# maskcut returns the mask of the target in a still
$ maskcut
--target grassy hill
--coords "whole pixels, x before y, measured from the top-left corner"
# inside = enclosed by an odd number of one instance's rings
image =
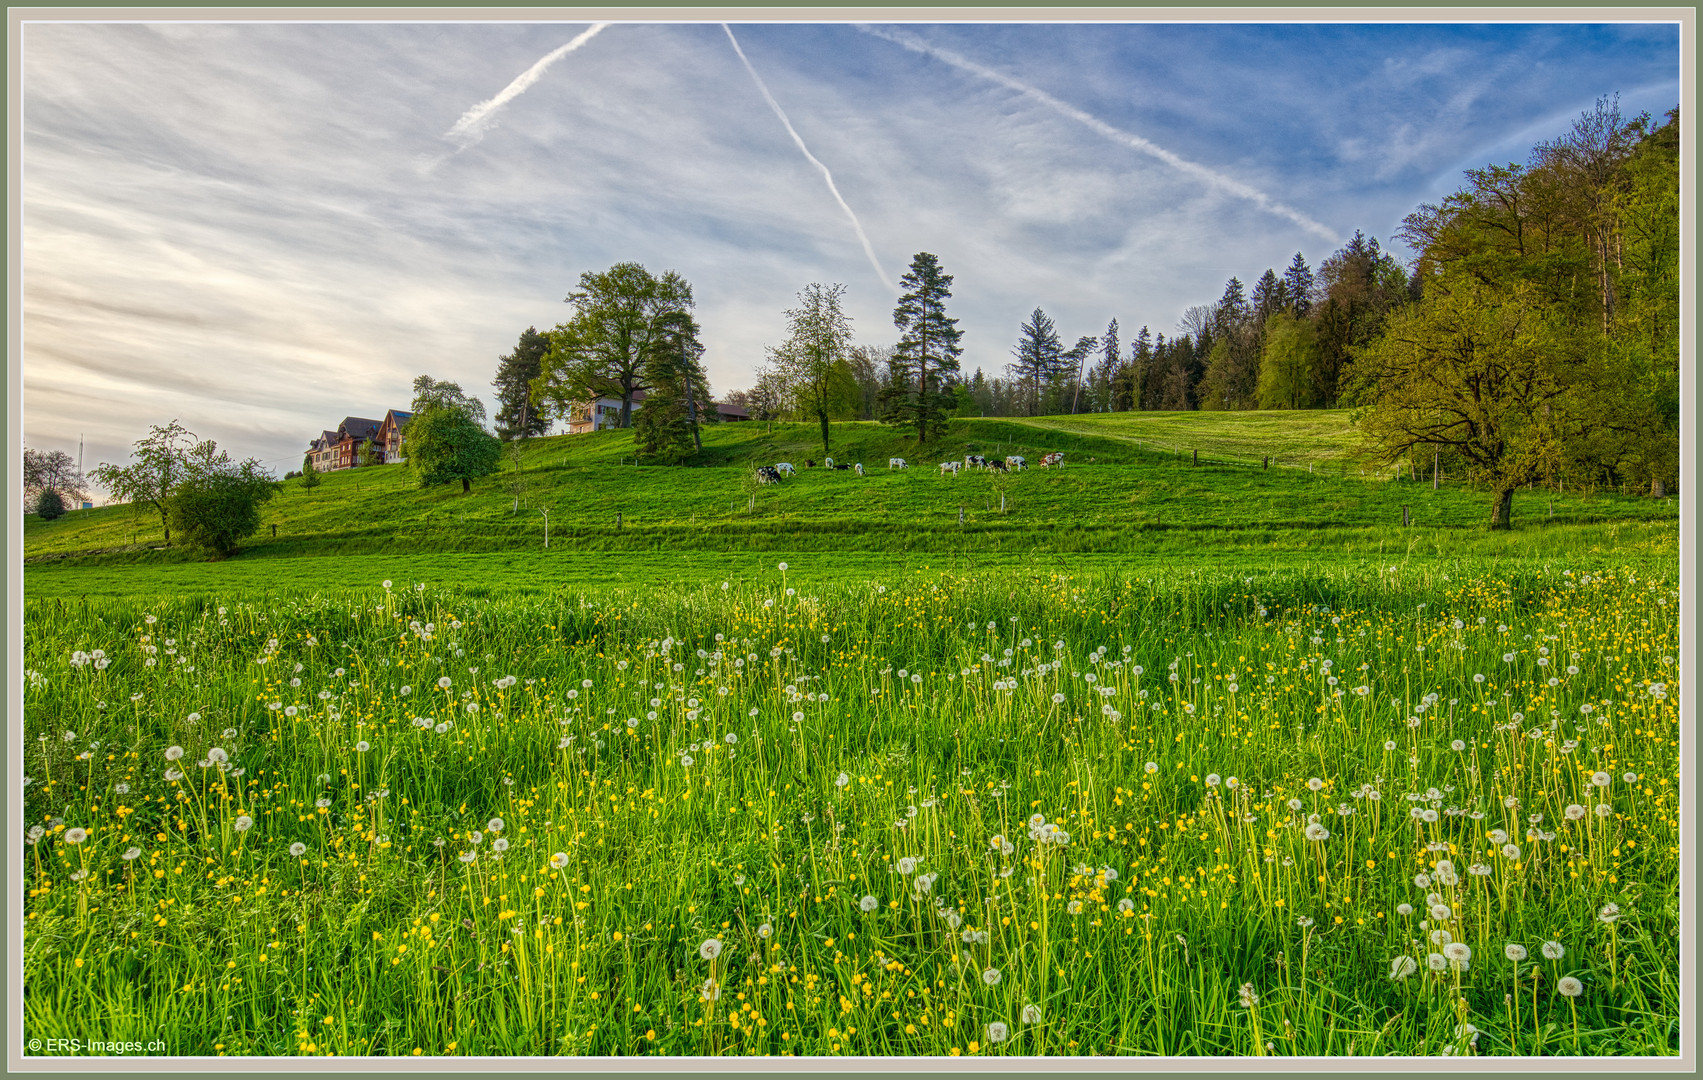
[[[424,557],[450,553],[543,552],[547,509],[551,560],[590,552],[685,553],[824,552],[1010,559],[1069,552],[1165,559],[1244,552],[1266,555],[1338,553],[1529,555],[1581,550],[1669,553],[1677,549],[1677,502],[1604,494],[1521,492],[1515,498],[1515,533],[1488,534],[1488,496],[1464,486],[1379,478],[1354,463],[1354,435],[1343,412],[1243,414],[1209,413],[954,420],[940,443],[919,452],[913,440],[879,423],[836,423],[831,434],[836,460],[864,462],[868,476],[802,467],[820,452],[818,428],[804,424],[732,424],[708,429],[703,455],[686,467],[634,465],[631,434],[618,431],[532,440],[520,458],[462,495],[458,484],[422,489],[404,466],[332,472],[312,491],[290,481],[265,508],[263,528],[220,573],[237,563],[313,558]],[[165,548],[158,517],[121,506],[74,512],[55,522],[25,519],[28,590],[51,588],[55,570],[199,560],[179,547]],[[983,472],[941,477],[936,463],[971,452],[1038,459],[1053,449],[1067,453],[1067,468],[1005,476]],[[754,464],[797,463],[800,475],[775,487],[750,484]],[[914,463],[906,472],[886,469],[892,455]],[[1404,504],[1413,525],[1401,527]]]

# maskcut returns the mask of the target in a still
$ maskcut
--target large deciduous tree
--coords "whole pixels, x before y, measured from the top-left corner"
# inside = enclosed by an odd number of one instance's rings
[[[494,419],[498,434],[504,440],[540,435],[548,431],[551,421],[547,410],[541,408],[532,400],[532,384],[542,374],[543,361],[551,346],[549,337],[529,326],[521,335],[513,351],[499,358],[498,366],[493,385],[497,392],[498,409]]]
[[[78,501],[86,498],[84,479],[74,460],[64,451],[42,451],[26,447],[23,458],[23,488],[26,512],[36,512],[36,505],[44,491],[52,490],[60,494],[63,500]]]
[[[637,453],[675,463],[696,451],[702,451],[701,425],[720,419],[710,401],[708,383],[702,362],[704,347],[700,341],[698,324],[688,316],[681,315],[673,322],[658,348],[651,350],[642,373],[648,392],[643,406],[632,422]]]
[[[1361,399],[1371,402],[1357,415],[1357,425],[1387,462],[1424,449],[1447,449],[1468,464],[1469,479],[1491,489],[1491,528],[1510,528],[1512,492],[1549,475],[1591,423],[1600,392],[1586,348],[1570,330],[1543,307],[1528,284],[1499,290],[1468,278],[1431,282],[1423,301],[1392,316],[1379,340],[1358,352],[1347,374]]]
[[[91,472],[91,478],[119,500],[131,503],[138,510],[149,507],[159,512],[166,545],[171,543],[170,499],[185,476],[188,458],[198,445],[197,438],[175,419],[165,426],[151,426],[149,436],[135,442],[131,464],[122,466],[103,463]]]
[[[403,454],[422,487],[460,480],[463,493],[471,491],[471,480],[491,474],[499,466],[501,443],[484,428],[485,410],[482,402],[464,394],[458,384],[422,375],[414,381],[413,417],[403,429]]]
[[[951,386],[959,369],[961,331],[957,326],[957,319],[946,316],[943,302],[951,296],[952,275],[944,273],[935,254],[917,253],[900,283],[904,289],[892,316],[901,336],[889,365],[891,375],[884,418],[915,425],[919,441],[924,443],[944,430],[946,414],[955,405]]]
[[[859,380],[852,365],[850,320],[843,311],[842,298],[847,288],[842,284],[824,285],[812,282],[798,293],[798,305],[785,312],[789,335],[783,345],[769,348],[769,362],[788,386],[788,395],[795,408],[819,424],[824,456],[830,453],[830,420],[855,416],[860,402]]]
[[[584,272],[577,289],[565,299],[576,308],[573,317],[550,332],[551,347],[541,361],[541,372],[533,382],[534,399],[549,404],[559,416],[570,417],[574,408],[608,394],[621,399],[620,427],[631,427],[634,391],[644,389],[644,371],[658,352],[669,348],[682,316],[689,316],[693,306],[692,287],[672,269],[656,277],[638,263],[624,262],[600,273]]]

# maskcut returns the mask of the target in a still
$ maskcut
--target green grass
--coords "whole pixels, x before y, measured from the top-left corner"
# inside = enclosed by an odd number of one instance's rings
[[[904,455],[910,472],[805,473],[748,501],[751,465],[816,456],[807,426],[745,424],[711,431],[700,468],[634,467],[624,433],[538,439],[527,448],[522,513],[504,475],[460,491],[418,488],[401,467],[330,474],[314,492],[287,484],[244,553],[216,563],[159,544],[158,525],[119,507],[25,522],[25,813],[24,1035],[165,1042],[168,1054],[291,1055],[1672,1055],[1678,1052],[1678,502],[1523,490],[1513,531],[1489,533],[1484,493],[1359,476],[1342,414],[1194,415],[954,421],[950,455],[1067,452],[1065,470],[944,478],[898,434],[877,425],[837,425],[836,457],[877,465]],[[1428,970],[1439,927],[1472,950],[1464,970]],[[1070,839],[1041,843],[1026,822],[1037,813]]]
[[[1017,557],[1047,553],[1108,553],[1159,558],[1236,554],[1507,555],[1677,551],[1677,502],[1597,493],[1526,491],[1515,495],[1515,531],[1489,534],[1487,496],[1465,488],[1362,478],[1355,472],[1202,463],[1112,437],[1086,436],[1062,428],[1133,429],[1134,421],[1092,417],[1031,422],[955,420],[944,444],[953,452],[1024,453],[1034,462],[1049,449],[1065,449],[1068,467],[1003,476],[981,472],[943,478],[934,466],[944,449],[919,458],[894,431],[875,424],[838,424],[834,439],[843,459],[864,460],[869,476],[809,469],[777,486],[749,490],[751,464],[790,459],[802,467],[813,431],[804,425],[727,424],[711,430],[700,467],[622,466],[632,442],[622,431],[541,439],[528,446],[523,469],[484,479],[470,496],[451,485],[421,490],[401,466],[332,473],[313,491],[289,482],[266,508],[264,526],[231,563],[297,557],[543,551],[547,508],[552,553],[812,552]],[[47,564],[69,560],[83,567],[185,561],[196,557],[180,548],[164,548],[158,518],[114,507],[74,512],[55,522],[25,519],[29,587],[51,587]],[[1252,414],[1250,425],[1296,427],[1289,444],[1303,443],[1342,414]],[[1189,414],[1222,446],[1235,447],[1219,414]],[[885,468],[888,456],[904,456],[919,464],[903,472]],[[1162,415],[1151,421],[1177,427],[1184,419]],[[1404,505],[1413,524],[1401,526]]]
[[[1329,559],[1277,567],[1232,556],[1211,567],[879,571],[867,578],[766,569],[679,585],[408,587],[321,588],[262,598],[218,591],[25,602],[25,817],[44,832],[25,852],[24,1036],[164,1040],[171,1054],[1435,1055],[1672,1055],[1678,1052],[1677,590],[1672,562]],[[1423,918],[1472,950],[1466,970],[1428,972]],[[1031,838],[1031,814],[1069,835],[1057,844]],[[1581,980],[1576,1000],[1556,993],[1562,976]],[[1307,839],[1311,813],[1331,835]],[[1389,978],[1404,955],[1419,971]]]

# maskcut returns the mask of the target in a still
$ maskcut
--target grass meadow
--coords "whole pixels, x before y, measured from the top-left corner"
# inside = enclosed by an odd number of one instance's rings
[[[1679,1037],[1678,575],[1670,544],[1646,558],[1575,550],[1541,558],[1202,558],[942,568],[813,554],[718,571],[711,553],[675,582],[539,584],[529,562],[467,585],[359,564],[365,582],[315,578],[301,559],[293,591],[202,579],[194,590],[140,584],[180,566],[29,566],[26,608],[24,1036],[164,1040],[174,1055],[1675,1055]],[[75,576],[126,572],[136,585],[125,595],[76,594]]]

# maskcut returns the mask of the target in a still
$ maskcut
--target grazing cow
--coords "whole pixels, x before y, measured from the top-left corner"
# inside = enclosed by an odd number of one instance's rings
[[[1006,459],[1007,465],[1013,469],[1020,471],[1026,467],[1026,459],[1021,456],[1013,455]]]
[[[1041,462],[1041,468],[1055,467],[1062,468],[1064,456],[1064,452],[1053,452],[1045,455]]]
[[[993,459],[986,464],[989,469],[1008,474],[1009,470],[1006,461],[1001,459]]]
[[[779,474],[786,476],[796,476],[795,466],[790,463],[783,462],[777,463],[774,467]]]
[[[856,463],[853,467],[857,475],[861,477],[865,475],[864,468],[861,463]]]
[[[761,466],[756,470],[756,474],[759,484],[778,484],[781,480],[781,475],[774,467],[768,466]]]
[[[807,459],[805,466],[807,468],[812,468],[816,467],[816,462],[812,459]]]
[[[849,464],[836,464],[829,467],[837,471],[849,471],[854,467]]]
[[[939,467],[941,475],[945,475],[949,473],[953,475],[957,475],[961,467],[961,463],[955,461],[940,463]]]
[[[908,468],[908,463],[902,458],[894,457],[889,459],[889,469],[898,469],[902,470]]]
[[[824,463],[824,467],[831,469],[837,468],[832,457],[826,457]]]
[[[986,467],[987,463],[986,458],[980,455],[972,455],[965,456],[963,464],[966,469],[974,467]]]

